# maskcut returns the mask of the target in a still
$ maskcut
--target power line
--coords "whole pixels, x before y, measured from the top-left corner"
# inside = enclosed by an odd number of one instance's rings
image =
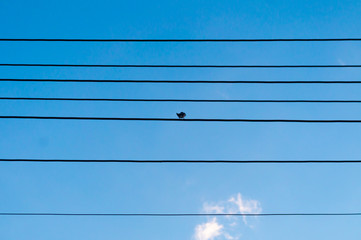
[[[298,119],[190,119],[162,118],[131,118],[109,117],[82,117],[54,116],[0,116],[0,119],[26,119],[49,120],[87,120],[110,121],[165,121],[188,122],[252,122],[257,123],[255,122],[274,123],[361,123],[361,120],[331,119],[324,120]]]
[[[235,99],[231,100],[215,99],[131,99],[109,98],[57,98],[35,97],[0,97],[0,100],[14,100],[37,101],[98,101],[121,102],[196,102],[205,103],[203,102],[210,103],[361,103],[361,100],[243,100]]]
[[[26,158],[18,159],[9,159],[1,158],[0,162],[29,162],[52,163],[151,163],[149,164],[156,163],[186,163],[193,164],[191,163],[198,164],[218,164],[216,163],[223,164],[309,164],[313,163],[317,164],[352,163],[361,163],[361,160],[145,160],[113,159],[106,159],[102,160],[96,159],[89,160],[89,159],[84,160],[78,159],[30,159]]]
[[[0,63],[0,66],[11,67],[89,67],[94,68],[98,67],[105,68],[360,68],[361,64],[349,65],[334,65],[330,64],[324,65],[185,65],[179,64],[175,65],[161,64],[42,64],[34,63],[36,64],[20,63],[16,64],[12,63]]]
[[[337,213],[16,213],[12,212],[10,213],[4,212],[0,214],[0,216],[79,216],[102,217],[112,216],[117,217],[203,217],[207,216],[208,217],[214,216],[222,217],[233,216],[238,217],[236,216],[247,217],[261,217],[284,216],[361,216],[361,212]]]
[[[0,82],[65,82],[88,83],[164,83],[177,84],[181,83],[190,84],[360,84],[361,82],[360,80],[351,81],[349,80],[342,81],[336,80],[306,80],[308,81],[302,80],[284,80],[286,81],[280,80],[242,80],[210,80],[115,80],[117,79],[109,80],[85,79],[86,80],[76,79],[23,79],[1,78]]]
[[[338,41],[361,41],[361,38],[279,38],[257,39],[248,39],[244,38],[240,39],[217,39],[213,38],[205,39],[70,39],[56,38],[52,39],[40,38],[35,39],[29,38],[2,38],[0,41],[17,42],[328,42],[333,41],[331,42]]]

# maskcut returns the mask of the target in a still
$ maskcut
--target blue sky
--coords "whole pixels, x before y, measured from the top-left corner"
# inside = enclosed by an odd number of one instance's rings
[[[80,212],[103,213],[126,212],[190,212],[221,211],[282,212],[360,212],[361,190],[359,185],[361,165],[188,165],[81,164],[0,163],[0,212]],[[359,37],[361,3],[357,1],[247,1],[196,1],[113,1],[32,1],[2,0],[0,4],[0,38],[310,38]],[[168,122],[121,122],[0,120],[0,158],[138,159],[346,159],[360,159],[361,126],[357,124],[214,123]],[[283,217],[250,219],[202,218],[37,217],[0,217],[0,239],[12,240],[29,239],[78,240],[161,239],[186,240],[231,239],[279,240],[288,239],[359,239],[361,219],[357,217]],[[1,42],[0,47],[0,63],[134,64],[361,64],[361,42],[337,43],[89,43],[15,43]],[[243,118],[360,119],[361,110],[358,104],[217,104],[195,103],[127,103],[29,102],[0,101],[0,115],[103,116],[126,117],[175,117],[176,112],[185,111],[188,118]],[[360,99],[361,85],[200,85],[140,84],[18,83],[2,82],[0,86],[0,96],[50,97],[257,99]],[[125,79],[298,80],[360,80],[361,69],[147,69],[23,68],[0,67],[1,78]],[[196,233],[210,228],[210,235]]]

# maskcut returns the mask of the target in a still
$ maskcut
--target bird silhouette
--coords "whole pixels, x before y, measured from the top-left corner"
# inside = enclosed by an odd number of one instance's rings
[[[182,112],[178,113],[176,113],[179,119],[184,119],[186,115],[186,113]]]

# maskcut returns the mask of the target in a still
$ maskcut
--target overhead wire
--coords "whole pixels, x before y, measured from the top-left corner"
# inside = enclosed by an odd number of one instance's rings
[[[45,120],[85,120],[108,121],[157,121],[180,122],[250,122],[257,123],[261,122],[266,123],[361,123],[360,119],[315,119],[218,119],[212,118],[214,119],[206,118],[199,119],[193,118],[195,119],[189,118],[185,119],[169,118],[150,118],[128,117],[80,117],[58,116],[13,116],[7,115],[5,116],[0,116],[0,119],[22,119]]]
[[[257,99],[253,100],[247,99],[191,99],[139,99],[117,98],[66,98],[44,97],[0,97],[0,100],[12,100],[35,101],[94,101],[117,102],[189,102],[212,103],[361,103],[361,100],[287,100]]]
[[[97,38],[89,39],[80,39],[52,38],[1,38],[0,41],[13,42],[331,42],[357,41],[361,41],[361,38],[254,38],[250,39],[244,38],[231,38],[225,39],[227,38],[219,39],[215,38],[195,39],[184,39],[178,38],[170,39],[172,38],[165,39],[161,39],[151,38],[153,39],[141,38],[135,39],[130,38],[116,39],[95,39]]]
[[[173,65],[167,64],[55,64],[51,63],[47,64],[37,63],[0,63],[0,66],[5,67],[76,67],[99,68],[360,68],[361,64],[349,64],[335,65],[331,64],[321,65],[200,65],[178,64]]]
[[[0,78],[0,82],[59,82],[92,83],[156,83],[179,84],[240,84],[360,84],[361,80],[130,80],[106,79],[102,80],[98,79],[28,79],[6,78]]]
[[[175,163],[198,164],[314,164],[342,164],[347,163],[356,164],[361,163],[361,160],[299,160],[206,160],[208,159],[202,160],[147,160],[121,159],[59,159],[42,159],[20,158],[11,158],[13,159],[5,158],[0,158],[0,162],[28,162],[51,163],[151,163],[165,163],[170,164]]]
[[[263,217],[286,216],[361,216],[361,212],[356,212],[324,213],[54,213],[56,212],[48,213],[43,213],[27,212],[29,213],[21,212],[0,212],[0,216],[65,216],[72,217],[70,216],[97,217],[227,217],[231,216],[238,217]]]

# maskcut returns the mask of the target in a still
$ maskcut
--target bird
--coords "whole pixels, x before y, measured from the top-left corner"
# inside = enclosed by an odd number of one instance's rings
[[[182,112],[178,113],[176,113],[179,119],[184,119],[186,115],[186,113]]]

